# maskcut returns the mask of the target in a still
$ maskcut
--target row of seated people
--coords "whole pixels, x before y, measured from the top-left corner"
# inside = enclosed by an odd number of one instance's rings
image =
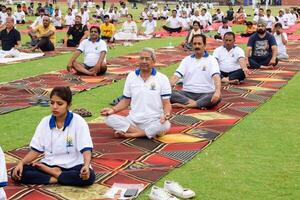
[[[171,126],[169,120],[171,116],[172,107],[207,109],[214,107],[222,100],[221,93],[221,82],[237,83],[236,80],[241,81],[251,73],[247,66],[251,68],[265,67],[259,62],[263,58],[269,62],[264,65],[275,66],[277,49],[275,38],[267,32],[265,24],[258,22],[258,32],[251,37],[248,43],[246,53],[239,47],[235,46],[235,33],[229,32],[224,35],[224,44],[216,49],[212,56],[206,52],[206,36],[201,34],[194,35],[192,41],[194,52],[190,55],[185,57],[170,79],[155,69],[156,56],[154,50],[150,48],[144,48],[139,55],[139,66],[127,76],[124,87],[122,100],[115,106],[102,109],[100,113],[105,117],[105,123],[115,130],[114,136],[124,138],[146,137],[150,139],[161,136],[167,132]],[[52,114],[42,119],[30,143],[31,150],[17,165],[12,172],[12,179],[18,183],[29,184],[56,184],[82,186],[91,185],[95,180],[95,174],[90,165],[91,161],[93,145],[88,126],[84,119],[70,111],[72,99],[72,91],[67,87],[55,87],[50,94],[51,103],[50,107]],[[89,44],[85,41],[86,48],[93,43],[100,42],[98,26],[91,29],[91,39]],[[116,114],[129,107],[131,108],[127,117]],[[178,90],[175,86],[181,78],[183,82],[182,89]],[[102,47],[101,60],[106,53],[106,49]],[[33,162],[42,154],[44,154],[41,161]],[[86,53],[81,46],[77,51]],[[253,53],[251,57],[249,51]]]

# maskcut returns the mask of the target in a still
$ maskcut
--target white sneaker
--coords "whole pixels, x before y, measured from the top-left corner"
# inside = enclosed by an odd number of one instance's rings
[[[162,188],[156,187],[158,186],[153,186],[151,189],[151,191],[149,195],[148,195],[151,200],[179,200],[179,199],[173,196],[165,190]]]
[[[187,199],[195,196],[195,192],[189,189],[186,189],[184,188],[176,182],[172,181],[165,181],[164,185],[164,189],[166,190],[171,194],[178,197],[185,199]]]

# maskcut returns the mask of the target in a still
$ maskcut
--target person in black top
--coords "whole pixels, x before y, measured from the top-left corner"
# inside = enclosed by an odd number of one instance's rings
[[[75,19],[75,23],[73,26],[69,27],[67,34],[64,40],[64,44],[68,47],[74,47],[78,46],[81,41],[87,38],[89,33],[86,25],[82,25],[81,22],[81,16],[76,16]],[[69,39],[70,36],[72,36],[72,39]]]
[[[17,48],[17,49],[21,47],[21,37],[20,32],[15,29],[14,26],[14,19],[11,17],[7,17],[6,20],[6,28],[0,32],[0,38],[2,49],[2,50],[6,51],[10,51],[13,48]]]
[[[229,10],[227,10],[226,18],[228,21],[232,21],[234,18],[234,12],[232,6],[229,6]]]
[[[259,20],[257,24],[257,32],[250,37],[248,41],[246,52],[246,64],[252,69],[256,69],[260,68],[267,69],[272,69],[277,65],[278,61],[276,57],[278,52],[276,40],[274,36],[266,30],[266,22],[262,20]]]

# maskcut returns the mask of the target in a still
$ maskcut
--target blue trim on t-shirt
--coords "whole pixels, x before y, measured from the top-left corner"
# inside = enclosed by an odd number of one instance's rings
[[[209,55],[207,51],[204,51],[203,56],[205,58],[207,58]],[[196,56],[197,55],[193,54],[192,53],[191,58],[196,58]]]
[[[8,185],[8,182],[0,182],[0,187],[4,187]]]
[[[182,78],[183,76],[183,74],[178,71],[175,72],[178,73]]]
[[[31,146],[30,149],[39,153],[44,153],[44,151],[41,151]]]
[[[84,153],[86,151],[91,151],[92,153],[93,148],[91,147],[86,147],[81,150],[79,151],[82,153]]]
[[[217,74],[221,74],[218,72],[217,72],[213,74],[212,74],[211,78],[212,77]]]
[[[130,97],[126,97],[128,96],[123,95],[123,98],[130,99],[132,98]]]
[[[151,75],[155,76],[157,74],[157,70],[154,68],[152,68]],[[138,77],[140,75],[141,71],[141,69],[139,68],[135,70],[135,73]]]
[[[73,118],[73,113],[68,111],[67,114],[66,119],[65,117],[63,132],[65,129],[65,128],[69,126]],[[52,129],[56,127],[56,118],[53,114],[50,119],[49,124],[50,129]]]

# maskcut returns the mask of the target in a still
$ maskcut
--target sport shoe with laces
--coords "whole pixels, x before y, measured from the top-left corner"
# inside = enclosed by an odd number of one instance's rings
[[[171,194],[177,197],[184,198],[182,199],[187,199],[195,196],[195,192],[189,189],[183,188],[179,183],[172,181],[165,181],[164,185],[164,189],[166,190]]]
[[[153,186],[151,189],[151,191],[149,195],[148,195],[151,200],[179,200],[179,199],[173,196],[165,190],[162,188],[156,187],[158,186]]]

